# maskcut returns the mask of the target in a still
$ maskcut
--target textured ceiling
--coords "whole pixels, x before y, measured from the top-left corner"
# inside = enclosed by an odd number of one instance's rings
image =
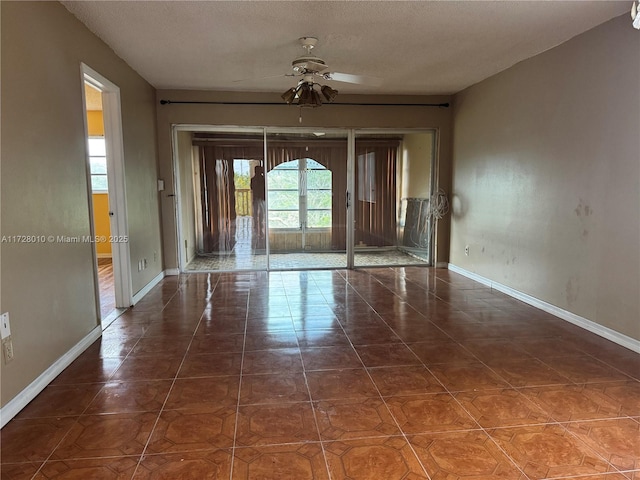
[[[189,89],[281,92],[295,84],[296,80],[282,75],[291,72],[291,61],[303,52],[296,39],[303,36],[318,36],[319,43],[314,53],[326,60],[330,71],[380,77],[381,85],[354,85],[336,82],[326,82],[342,92],[390,94],[448,94],[457,92],[521,61],[555,46],[630,9],[630,1],[292,1],[98,1],[62,2],[65,6],[144,78],[158,89]]]

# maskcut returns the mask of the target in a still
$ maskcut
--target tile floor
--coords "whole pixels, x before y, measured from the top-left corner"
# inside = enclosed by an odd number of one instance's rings
[[[113,323],[95,343],[1,431],[1,479],[25,479],[252,479],[256,480],[355,479],[377,480],[458,479],[548,479],[611,480],[640,479],[640,355],[446,270],[396,267],[354,271],[262,272],[226,274],[194,274],[167,278],[135,307]]]

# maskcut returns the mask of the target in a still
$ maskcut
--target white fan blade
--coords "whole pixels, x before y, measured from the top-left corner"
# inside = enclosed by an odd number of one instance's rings
[[[632,19],[635,20],[637,16],[638,13],[636,5],[636,4],[635,0],[632,4],[631,15]]]
[[[364,84],[374,86],[380,86],[382,83],[382,79],[375,77],[342,73],[336,72],[332,72],[324,75],[326,79],[331,80],[347,83],[360,84]]]

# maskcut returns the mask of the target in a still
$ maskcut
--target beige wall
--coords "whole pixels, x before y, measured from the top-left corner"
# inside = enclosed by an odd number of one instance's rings
[[[550,303],[636,339],[640,339],[640,216],[639,212],[640,148],[640,35],[631,26],[627,14],[583,34],[560,46],[519,64],[455,96],[454,123],[454,212],[451,235],[451,263]],[[470,246],[469,257],[464,254],[465,244]]]
[[[406,198],[429,198],[430,194],[431,165],[433,153],[433,133],[429,132],[427,133],[405,134],[403,138],[403,180],[401,197]]]
[[[176,124],[191,125],[266,126],[291,127],[388,128],[436,128],[439,133],[439,155],[441,187],[450,192],[451,163],[450,158],[451,130],[451,108],[398,106],[349,106],[325,105],[320,108],[302,110],[303,122],[299,123],[300,108],[284,105],[267,105],[263,106],[241,105],[172,104],[157,106],[158,141],[161,174],[169,186],[174,185],[171,153],[171,126]],[[242,94],[226,92],[191,91],[176,91],[158,90],[157,95],[158,100],[187,101],[266,102],[281,102],[279,94]],[[174,197],[168,196],[173,193],[170,186],[162,196],[162,200],[165,264],[166,268],[177,268],[176,232]],[[405,103],[435,103],[448,102],[450,97],[418,97],[356,96],[342,95],[339,101],[358,103],[374,102]],[[437,262],[446,262],[448,258],[448,218],[441,223],[438,239]]]
[[[157,155],[156,151],[154,90],[57,2],[3,2],[1,7],[1,124],[2,128],[1,235],[83,236],[90,233],[85,143],[85,133],[80,62],[84,62],[121,88],[125,165],[132,259],[145,254],[150,261],[150,268],[140,274],[133,268],[133,291],[137,291],[161,271],[160,257],[152,264],[153,251],[160,253],[161,243],[156,180]],[[1,406],[6,404],[98,325],[95,299],[92,246],[88,243],[47,243],[34,244],[2,243],[1,295],[0,310],[10,312],[15,358],[11,364],[1,366]]]

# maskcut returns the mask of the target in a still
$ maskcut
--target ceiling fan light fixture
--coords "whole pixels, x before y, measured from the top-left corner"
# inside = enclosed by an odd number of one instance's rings
[[[321,92],[324,97],[327,101],[331,102],[334,100],[338,93],[338,91],[334,89],[327,85],[323,85],[321,88]]]
[[[297,91],[296,93],[298,87],[296,86],[297,87],[293,87],[282,94],[281,97],[287,104],[291,104],[294,100],[296,96]]]
[[[298,94],[298,105],[303,106],[312,106],[313,99],[312,94],[312,90],[311,86],[305,83],[301,85]]]

